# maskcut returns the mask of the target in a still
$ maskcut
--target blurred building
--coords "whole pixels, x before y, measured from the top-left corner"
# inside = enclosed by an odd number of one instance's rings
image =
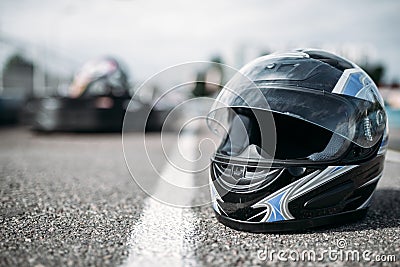
[[[20,97],[22,95],[26,97],[34,96],[38,97],[58,94],[63,84],[69,82],[73,73],[73,69],[66,59],[54,53],[50,53],[48,49],[43,48],[34,45],[0,37],[0,96]]]
[[[0,124],[8,124],[15,123],[21,120],[21,112],[28,98],[56,95],[60,95],[61,89],[69,82],[73,72],[65,66],[68,66],[62,58],[56,55],[48,55],[47,49],[41,49],[37,46],[0,37]]]

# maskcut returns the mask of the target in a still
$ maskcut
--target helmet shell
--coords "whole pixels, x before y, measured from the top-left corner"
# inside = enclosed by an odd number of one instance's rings
[[[236,229],[259,232],[296,230],[359,219],[365,214],[376,186],[382,174],[388,138],[387,118],[382,98],[377,87],[366,73],[353,62],[326,51],[311,49],[301,49],[257,58],[238,71],[250,81],[232,78],[221,91],[208,116],[208,126],[215,132],[222,133],[222,142],[212,159],[211,170],[211,195],[214,209],[220,222]]]

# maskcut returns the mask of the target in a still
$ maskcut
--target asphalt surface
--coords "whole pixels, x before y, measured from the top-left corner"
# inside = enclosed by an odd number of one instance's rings
[[[272,263],[262,258],[260,252],[274,250],[319,251],[330,248],[337,249],[338,241],[344,242],[344,250],[368,251],[373,255],[395,255],[395,262],[379,263],[385,265],[400,265],[400,155],[393,152],[386,162],[385,173],[378,186],[373,203],[365,219],[357,223],[294,234],[254,234],[232,230],[217,222],[210,205],[185,209],[173,208],[151,200],[133,181],[125,164],[121,146],[121,136],[117,134],[63,134],[39,135],[31,133],[25,129],[0,129],[0,266],[118,266],[123,265],[134,266],[136,258],[142,258],[141,265],[240,266],[268,265]],[[154,171],[147,161],[146,152],[139,149],[130,153],[130,161],[137,166],[135,175],[147,178],[151,181]],[[160,135],[151,133],[147,138],[154,168],[162,169],[166,162],[160,143]],[[322,264],[345,265],[377,265],[375,261],[331,261],[327,256],[320,261],[300,262],[303,265]],[[142,134],[133,134],[127,139],[128,147],[139,147],[143,140]],[[274,264],[295,265],[299,262],[276,260]],[[165,144],[173,144],[174,137],[165,134]],[[397,148],[398,141],[392,138],[390,146]],[[198,180],[207,179],[205,171]],[[175,261],[167,261],[173,253]],[[163,211],[153,215],[155,208]],[[202,193],[198,198],[209,197]],[[153,186],[150,181],[149,188]]]

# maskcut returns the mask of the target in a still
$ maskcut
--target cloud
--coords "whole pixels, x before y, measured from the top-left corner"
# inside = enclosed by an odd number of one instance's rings
[[[238,50],[243,49],[258,51],[286,47],[311,46],[322,46],[335,49],[343,48],[357,52],[356,46],[367,52],[374,59],[379,59],[389,66],[389,78],[398,77],[400,56],[397,52],[397,45],[400,41],[400,35],[396,27],[400,22],[398,14],[400,2],[396,1],[304,1],[236,1],[215,1],[207,0],[195,2],[175,0],[166,1],[144,0],[113,0],[59,1],[43,0],[39,2],[31,0],[17,1],[3,0],[0,5],[0,31],[23,41],[40,45],[56,51],[61,51],[78,62],[102,54],[114,54],[125,59],[137,78],[144,79],[154,72],[170,65],[192,60],[207,60],[212,54],[221,53],[232,64],[238,64],[236,57]],[[255,51],[251,56],[247,60],[256,55]]]

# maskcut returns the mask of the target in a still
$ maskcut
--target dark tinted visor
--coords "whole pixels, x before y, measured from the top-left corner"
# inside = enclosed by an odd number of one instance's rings
[[[346,150],[350,143],[347,139],[335,134],[328,130],[312,123],[290,116],[278,113],[259,110],[254,110],[243,108],[238,108],[230,110],[231,122],[230,127],[216,154],[220,154],[232,157],[249,157],[249,154],[242,155],[249,146],[254,146],[260,155],[267,155],[277,160],[333,160],[337,158],[345,148]],[[273,124],[271,122],[269,118],[273,118]],[[267,128],[274,127],[271,129]]]

